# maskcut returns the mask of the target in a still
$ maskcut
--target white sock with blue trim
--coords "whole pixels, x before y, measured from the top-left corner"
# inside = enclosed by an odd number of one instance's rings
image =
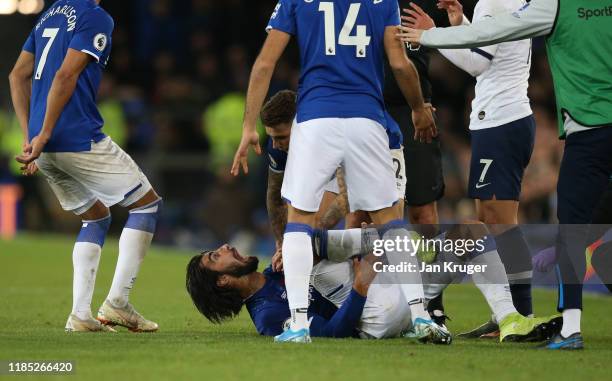
[[[150,246],[155,230],[158,218],[161,208],[162,201],[160,200],[141,208],[130,210],[128,219],[120,237],[119,244],[119,255],[112,285],[107,298],[113,306],[121,308],[127,305],[129,298],[129,294],[135,282],[142,262]]]
[[[291,314],[290,329],[294,331],[300,330],[308,327],[307,311],[309,302],[309,283],[313,265],[313,255],[311,239],[312,233],[312,228],[308,225],[292,223],[288,223],[284,234],[283,245],[283,266],[285,277],[285,284],[287,292],[287,297]]]
[[[82,227],[75,244],[72,255],[73,265],[73,297],[72,314],[83,320],[91,318],[91,302],[94,290],[96,276],[102,249],[108,229],[111,223],[111,217],[109,216],[100,220],[92,221],[83,221]]]

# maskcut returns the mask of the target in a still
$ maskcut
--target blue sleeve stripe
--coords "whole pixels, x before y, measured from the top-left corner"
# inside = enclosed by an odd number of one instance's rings
[[[478,54],[487,59],[491,61],[494,57],[493,55],[481,49],[477,48],[472,48],[471,51]]]

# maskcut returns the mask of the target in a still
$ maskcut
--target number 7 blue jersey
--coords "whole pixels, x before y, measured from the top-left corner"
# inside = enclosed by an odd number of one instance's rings
[[[342,118],[362,117],[374,120],[385,126],[384,103],[382,94],[384,77],[384,33],[386,27],[400,25],[399,9],[397,0],[279,0],[266,30],[274,29],[296,36],[299,45],[301,64],[301,73],[298,91],[297,121],[302,122],[312,119],[329,117]]]
[[[58,0],[42,14],[23,47],[23,50],[34,54],[35,58],[28,131],[30,139],[36,137],[42,128],[45,115],[48,95],[57,70],[61,67],[69,48],[82,52],[91,56],[95,60],[88,64],[79,77],[74,93],[62,111],[49,141],[45,147],[45,152],[71,152],[90,151],[92,142],[101,141],[105,136],[102,132],[103,121],[96,106],[96,97],[102,74],[102,69],[107,63],[111,47],[111,36],[114,25],[112,17],[92,0]]]

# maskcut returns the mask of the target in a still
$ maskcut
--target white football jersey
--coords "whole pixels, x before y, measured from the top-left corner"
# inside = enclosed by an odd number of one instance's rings
[[[470,117],[470,130],[474,130],[497,127],[525,117],[532,114],[530,103],[527,93],[531,62],[531,39],[507,42],[471,50],[474,52],[479,52],[492,62],[486,70],[476,77],[475,98],[472,103],[472,109]],[[480,0],[475,7],[473,20],[476,21],[499,14],[514,12],[525,4],[525,0]]]

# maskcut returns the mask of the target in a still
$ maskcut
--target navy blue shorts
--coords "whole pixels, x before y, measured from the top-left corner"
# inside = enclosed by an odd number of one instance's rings
[[[469,197],[474,199],[489,200],[493,199],[502,200],[519,200],[524,171],[530,160],[534,145],[535,135],[535,118],[531,115],[498,127],[471,131],[471,145],[472,151],[468,191]]]

